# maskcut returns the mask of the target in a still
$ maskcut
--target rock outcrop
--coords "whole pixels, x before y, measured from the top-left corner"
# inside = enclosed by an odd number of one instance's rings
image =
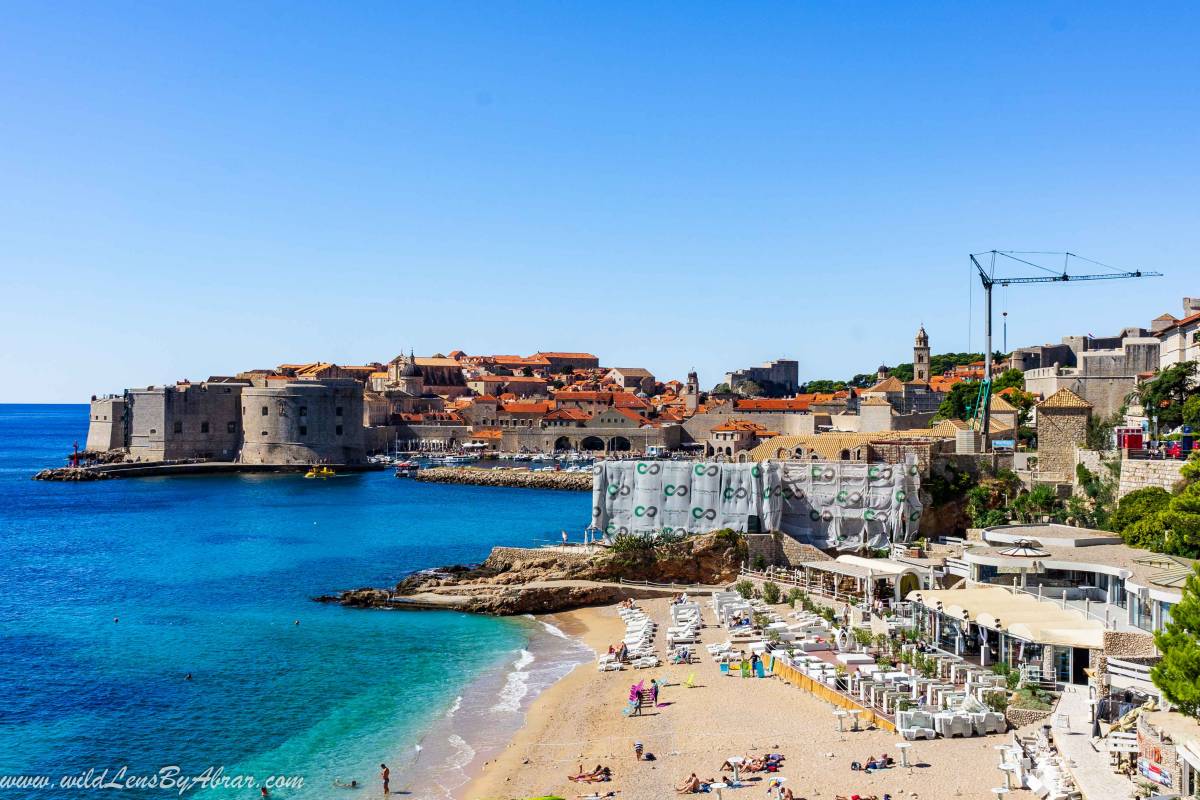
[[[41,470],[32,477],[36,480],[74,482],[100,480],[111,477],[106,473],[82,467],[61,467],[59,468]]]
[[[553,548],[531,549],[496,547],[484,562],[476,567],[456,566],[414,574],[400,582],[393,590],[371,588],[357,589],[314,599],[353,607],[424,608],[446,608],[497,615],[545,613],[616,602],[627,597],[648,597],[676,591],[671,585],[723,585],[735,579],[746,552],[744,539],[733,532],[719,532],[659,546],[618,546],[591,553]],[[660,587],[623,584],[622,580],[668,585]]]
[[[588,491],[592,490],[593,478],[591,472],[535,471],[519,469],[464,467],[437,467],[418,471],[413,476],[415,480],[426,482],[524,488]]]

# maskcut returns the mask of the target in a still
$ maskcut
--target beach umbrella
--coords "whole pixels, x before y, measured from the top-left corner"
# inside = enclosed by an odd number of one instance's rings
[[[1039,543],[1033,540],[1027,539],[1020,539],[1010,547],[1000,550],[999,554],[1011,557],[1035,558],[1046,557],[1049,553],[1041,549]]]

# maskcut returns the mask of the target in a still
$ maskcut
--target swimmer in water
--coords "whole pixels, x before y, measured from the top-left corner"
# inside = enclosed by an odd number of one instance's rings
[[[339,779],[335,779],[333,782],[333,786],[337,788],[351,789],[355,789],[359,788],[359,785],[355,779],[348,782],[344,782]]]

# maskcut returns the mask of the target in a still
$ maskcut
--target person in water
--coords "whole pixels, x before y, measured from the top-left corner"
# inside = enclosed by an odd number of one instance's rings
[[[337,788],[354,789],[360,788],[356,780],[354,779],[348,782],[344,782],[339,779],[335,779],[333,782],[333,786]]]

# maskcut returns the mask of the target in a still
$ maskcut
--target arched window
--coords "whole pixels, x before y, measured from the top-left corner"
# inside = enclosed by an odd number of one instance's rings
[[[840,460],[850,460],[850,451],[847,449],[843,449],[840,454]]]

